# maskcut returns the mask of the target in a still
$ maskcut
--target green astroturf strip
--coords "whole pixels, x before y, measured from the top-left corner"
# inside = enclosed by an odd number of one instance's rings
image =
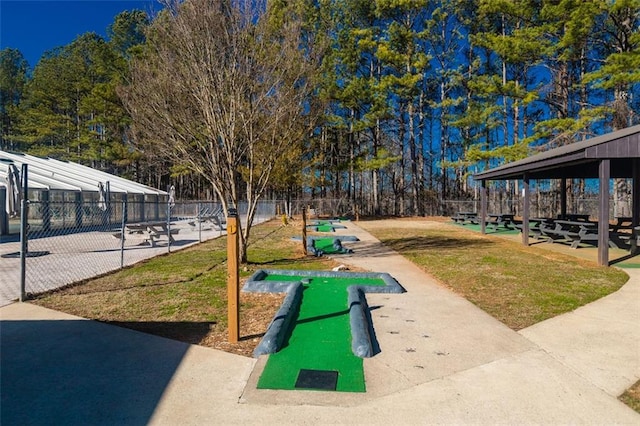
[[[492,227],[488,227],[488,225],[485,229],[487,234],[500,234],[511,235],[520,234],[520,231],[517,229],[508,229],[503,227],[499,227],[496,232]],[[457,223],[458,226],[463,227],[467,229],[479,232],[481,231],[481,225],[470,224],[466,224],[462,225]]]
[[[309,278],[309,284],[305,284],[298,317],[293,323],[290,337],[279,351],[270,355],[257,385],[261,389],[279,389],[294,390],[300,369],[338,371],[337,391],[350,392],[365,392],[363,360],[353,354],[351,347],[351,337],[347,289],[350,285],[385,285],[381,279],[353,278],[354,279],[336,278],[268,275],[265,279],[273,281],[298,281],[303,278]]]
[[[640,269],[640,260],[637,260],[633,262],[631,261],[625,261],[614,264],[614,266],[616,266],[622,268],[636,269]]]
[[[333,245],[334,243],[336,238],[321,238],[319,239],[314,239],[313,243],[315,248],[318,250],[322,250],[323,252],[328,254],[335,253],[338,251],[334,249]]]
[[[332,232],[334,231],[334,227],[332,225],[328,224],[329,225],[321,225],[317,227],[317,231],[320,232]]]

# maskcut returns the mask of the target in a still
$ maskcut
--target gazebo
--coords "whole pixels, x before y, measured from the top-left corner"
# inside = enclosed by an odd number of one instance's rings
[[[609,239],[610,204],[610,179],[615,178],[632,179],[632,228],[634,229],[640,224],[640,125],[638,125],[554,149],[477,174],[473,177],[481,182],[481,218],[487,217],[487,181],[498,180],[523,180],[523,217],[522,240],[524,245],[529,245],[530,194],[529,184],[531,179],[561,179],[561,197],[561,215],[565,216],[567,212],[566,191],[566,180],[574,178],[593,178],[599,180],[598,224],[598,264],[609,265],[608,243]],[[485,223],[482,219],[482,232],[485,233]]]

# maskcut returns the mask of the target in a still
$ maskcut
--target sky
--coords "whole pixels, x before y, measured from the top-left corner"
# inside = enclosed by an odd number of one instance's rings
[[[116,15],[125,10],[139,9],[148,12],[157,12],[161,6],[154,0],[0,0],[0,49],[11,48],[20,50],[33,70],[43,53],[54,48],[67,45],[79,36],[87,32],[94,32],[106,38],[107,27],[112,24]]]

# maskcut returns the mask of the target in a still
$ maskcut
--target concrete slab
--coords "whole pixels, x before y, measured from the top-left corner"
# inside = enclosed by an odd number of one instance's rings
[[[192,405],[195,399],[201,405],[215,406],[218,400],[238,402],[255,360],[248,358],[83,319],[26,303],[16,303],[0,309],[0,344],[1,400],[0,423],[8,425],[27,424],[63,424],[67,425],[108,424],[146,424],[153,421],[159,408],[168,407],[175,419],[193,419]]]
[[[574,311],[542,322],[522,330],[520,334],[536,344],[562,363],[612,396],[618,396],[640,379],[640,270],[634,269],[625,270],[631,277],[630,281],[620,290],[586,306],[579,308]]]
[[[421,385],[368,403],[367,407],[391,407],[403,424],[478,424],[485,425],[508,424],[586,424],[601,425],[608,424],[637,425],[640,421],[640,416],[625,405],[595,387],[540,350],[531,350],[512,357],[508,357]],[[386,421],[394,425],[393,418],[382,410],[377,409],[376,424],[382,424]]]

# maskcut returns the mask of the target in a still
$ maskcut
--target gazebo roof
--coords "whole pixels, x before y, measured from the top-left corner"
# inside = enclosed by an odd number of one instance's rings
[[[611,178],[627,178],[632,177],[633,164],[631,159],[640,158],[640,125],[614,132],[557,148],[474,175],[475,180],[500,180],[519,179],[523,177],[525,173],[532,179],[565,178],[597,178],[599,160],[606,159],[611,159]]]

